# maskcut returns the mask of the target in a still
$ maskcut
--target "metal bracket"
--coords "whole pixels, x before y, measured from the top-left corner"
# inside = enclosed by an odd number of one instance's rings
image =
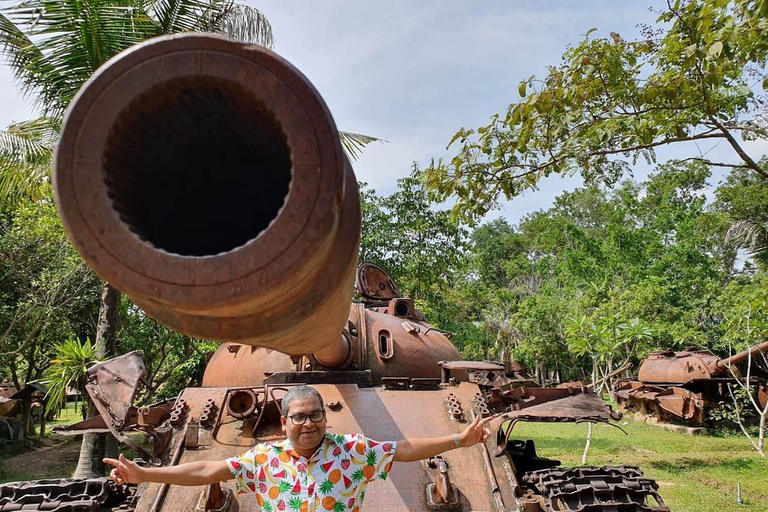
[[[448,465],[441,455],[429,459],[424,463],[430,468],[437,469],[436,482],[426,485],[426,498],[429,508],[437,510],[448,510],[460,507],[461,502],[459,493],[457,489],[450,481],[448,473]]]
[[[233,492],[229,489],[221,489],[220,484],[218,483],[209,484],[201,494],[197,504],[195,508],[195,512],[228,512],[233,503],[234,499]]]

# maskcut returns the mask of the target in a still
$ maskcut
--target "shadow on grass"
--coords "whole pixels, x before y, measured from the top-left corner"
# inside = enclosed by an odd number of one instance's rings
[[[761,470],[763,465],[760,460],[753,458],[715,459],[716,460],[708,459],[683,457],[675,459],[651,461],[644,463],[655,469],[671,472],[696,470],[699,469],[720,469],[732,471],[756,471]]]

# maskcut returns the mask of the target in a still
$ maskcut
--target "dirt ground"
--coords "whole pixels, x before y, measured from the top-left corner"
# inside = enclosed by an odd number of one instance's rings
[[[80,447],[80,437],[70,439],[66,439],[48,447],[33,449],[0,460],[0,483],[5,482],[23,480],[35,480],[49,478],[69,478],[77,465]]]

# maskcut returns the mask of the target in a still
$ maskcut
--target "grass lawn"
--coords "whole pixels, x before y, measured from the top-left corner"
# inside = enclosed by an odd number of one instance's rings
[[[67,402],[66,406],[60,410],[55,420],[46,423],[46,430],[50,429],[56,426],[65,426],[76,423],[82,420],[81,409],[83,402]]]
[[[665,430],[654,426],[626,419],[619,422],[629,435],[625,435],[618,429],[604,425],[595,426],[587,465],[636,465],[659,483],[661,496],[673,512],[721,512],[768,511],[768,460],[760,458],[745,438],[738,436],[689,435]],[[564,466],[580,465],[587,429],[587,424],[533,424],[519,423],[512,434],[514,438],[535,440],[538,455],[561,460]],[[736,483],[741,483],[744,505],[736,504]]]

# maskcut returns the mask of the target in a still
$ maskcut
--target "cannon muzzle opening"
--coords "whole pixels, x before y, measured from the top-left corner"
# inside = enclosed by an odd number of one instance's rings
[[[104,150],[104,170],[108,196],[120,218],[135,235],[158,249],[185,256],[210,256],[231,251],[256,238],[277,216],[288,194],[291,177],[291,153],[279,120],[255,94],[235,81],[204,77],[182,77],[161,83],[136,96],[120,114],[109,133]]]
[[[307,78],[279,56],[265,49],[209,34],[189,34],[156,38],[125,51],[96,72],[76,96],[66,116],[54,164],[54,184],[60,216],[76,248],[96,272],[162,323],[194,337],[262,346],[290,354],[321,353],[330,364],[345,352],[339,336],[347,319],[352,295],[360,228],[359,194],[354,174],[342,150],[335,124],[324,102]]]

